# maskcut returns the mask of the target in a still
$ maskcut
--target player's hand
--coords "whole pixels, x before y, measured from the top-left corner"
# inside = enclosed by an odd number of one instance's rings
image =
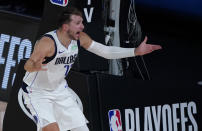
[[[42,58],[40,59],[36,61],[35,61],[31,59],[28,60],[26,64],[27,64],[26,68],[27,66],[27,71],[32,72],[43,71],[47,71],[47,67],[45,66],[48,64],[43,64],[43,63],[45,60],[46,59]]]
[[[136,56],[141,55],[143,55],[148,54],[156,50],[162,49],[163,48],[159,45],[147,44],[147,38],[146,36],[144,40],[135,50],[135,54]]]
[[[46,60],[43,58],[41,60],[34,63],[35,70],[38,71],[47,71],[47,66],[46,65],[48,64],[44,64],[42,63]]]

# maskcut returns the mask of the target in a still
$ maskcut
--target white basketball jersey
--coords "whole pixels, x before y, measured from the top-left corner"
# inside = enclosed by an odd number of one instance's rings
[[[45,36],[49,37],[54,40],[55,44],[55,53],[51,61],[48,62],[46,66],[47,66],[47,71],[30,72],[26,72],[25,77],[24,75],[23,81],[29,86],[31,90],[54,90],[59,87],[63,87],[68,86],[66,82],[65,78],[68,74],[68,73],[72,66],[78,54],[78,47],[77,42],[79,41],[73,40],[72,40],[68,47],[69,48],[64,47],[60,42],[57,36],[56,31],[57,30],[53,31],[52,31],[44,35]],[[47,60],[51,58],[46,59]]]

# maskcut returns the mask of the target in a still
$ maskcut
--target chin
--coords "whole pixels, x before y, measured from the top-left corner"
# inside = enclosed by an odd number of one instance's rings
[[[70,39],[74,40],[78,40],[80,38],[76,37],[73,37]]]
[[[79,38],[75,38],[72,40],[79,40]]]
[[[74,37],[74,40],[79,40],[79,36],[77,37],[78,36]]]

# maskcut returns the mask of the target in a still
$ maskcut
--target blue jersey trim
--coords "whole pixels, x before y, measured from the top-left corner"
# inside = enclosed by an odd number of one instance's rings
[[[21,86],[23,91],[26,93],[28,93],[27,88],[28,85],[24,82],[22,82],[22,86]]]
[[[45,33],[44,37],[48,37],[54,41],[55,48],[55,52],[53,56],[49,57],[45,57],[45,62],[44,60],[43,64],[46,64],[50,62],[50,61],[54,59],[57,53],[57,48],[55,40],[52,35],[46,34]]]
[[[80,40],[77,40],[77,44],[79,50],[80,48]]]

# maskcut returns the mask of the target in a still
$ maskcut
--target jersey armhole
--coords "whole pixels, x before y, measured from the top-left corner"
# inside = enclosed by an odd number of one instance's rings
[[[47,57],[45,57],[45,62],[44,60],[43,64],[47,64],[48,63],[55,58],[55,57],[57,53],[57,48],[55,40],[52,35],[46,34],[42,36],[47,37],[48,37],[54,41],[55,48],[55,52],[53,56]]]

